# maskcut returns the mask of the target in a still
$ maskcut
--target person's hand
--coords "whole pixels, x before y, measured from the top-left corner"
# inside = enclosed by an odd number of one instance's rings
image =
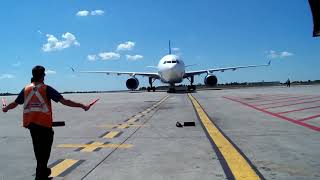
[[[91,106],[89,105],[83,105],[82,108],[83,110],[88,111],[89,110]]]
[[[2,110],[5,114],[7,111],[8,111],[6,107],[3,107]]]

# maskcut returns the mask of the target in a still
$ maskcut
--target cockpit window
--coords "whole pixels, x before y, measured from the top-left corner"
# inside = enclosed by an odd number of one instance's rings
[[[166,64],[168,62],[166,61],[165,60],[163,64]]]
[[[172,61],[172,63],[177,63],[177,61]]]
[[[171,63],[171,61],[167,61],[167,63]]]
[[[177,62],[176,60],[177,64],[181,63],[177,60]]]

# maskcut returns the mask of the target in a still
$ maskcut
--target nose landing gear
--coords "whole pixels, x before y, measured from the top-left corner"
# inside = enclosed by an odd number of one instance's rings
[[[176,92],[175,85],[174,84],[170,84],[169,88],[167,92],[168,93],[175,93]]]

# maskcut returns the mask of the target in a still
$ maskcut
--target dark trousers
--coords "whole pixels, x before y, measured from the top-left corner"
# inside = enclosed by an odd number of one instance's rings
[[[36,174],[36,180],[39,180],[48,179],[48,177],[51,173],[51,169],[47,167],[48,161],[50,157],[51,149],[53,141],[53,137],[54,133],[52,128],[48,128],[31,123],[28,127],[29,130],[31,135],[34,149],[34,153],[37,161]]]

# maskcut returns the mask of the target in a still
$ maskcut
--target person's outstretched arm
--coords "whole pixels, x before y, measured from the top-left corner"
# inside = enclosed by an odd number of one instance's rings
[[[71,100],[66,99],[62,97],[59,102],[64,105],[66,106],[73,107],[77,107],[81,108],[86,111],[87,111],[91,108],[90,107],[89,105],[85,105],[80,103],[75,102]]]
[[[12,109],[16,108],[19,104],[23,104],[24,102],[24,88],[19,94],[15,100],[15,101],[2,108],[2,111],[6,113],[7,112]]]
[[[3,113],[4,112],[8,112],[7,111],[15,108],[19,105],[17,104],[19,103],[13,102],[8,105],[2,108]]]

